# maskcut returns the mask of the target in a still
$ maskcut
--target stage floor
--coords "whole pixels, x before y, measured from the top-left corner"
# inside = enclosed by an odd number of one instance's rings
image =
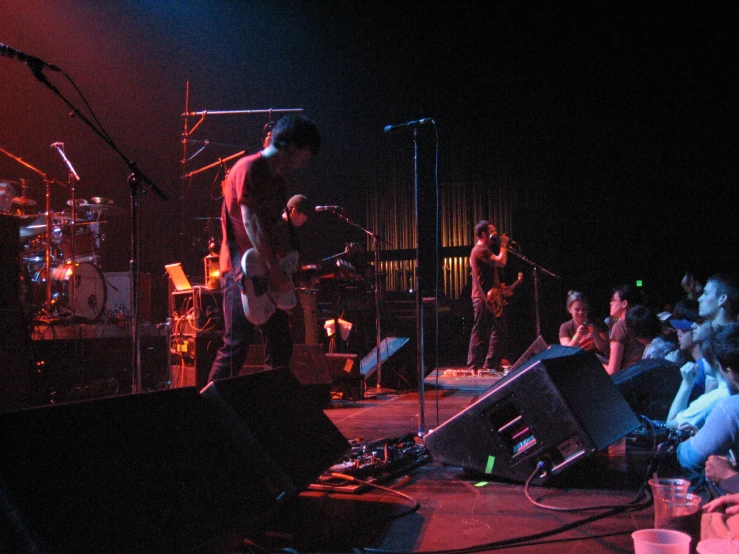
[[[385,491],[372,491],[350,494],[307,490],[282,510],[258,536],[233,536],[223,550],[231,552],[255,552],[261,549],[291,548],[301,552],[350,552],[354,549],[401,552],[460,551],[486,551],[503,548],[519,552],[633,552],[632,531],[653,526],[652,506],[574,525],[604,511],[562,512],[537,507],[525,496],[523,484],[488,480],[432,461],[384,484],[408,496],[403,498]],[[354,402],[335,401],[325,412],[347,439],[371,441],[397,437],[433,428],[466,408],[476,397],[476,390],[428,389],[422,404],[417,393],[382,394]],[[566,508],[621,505],[632,500],[643,479],[643,472],[652,456],[652,450],[627,446],[620,440],[608,449],[576,463],[541,486],[531,488],[531,495],[538,503]],[[571,529],[534,541],[526,538],[571,525]],[[420,507],[414,512],[408,513],[416,501]]]

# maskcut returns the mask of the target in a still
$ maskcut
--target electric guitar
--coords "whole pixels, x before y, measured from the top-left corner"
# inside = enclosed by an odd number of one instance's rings
[[[509,304],[507,298],[512,296],[514,289],[523,281],[523,273],[520,272],[516,281],[509,286],[502,282],[499,287],[493,287],[488,291],[486,296],[488,309],[495,317],[499,317],[502,315],[504,307]]]
[[[292,275],[298,270],[299,252],[291,251],[278,261],[280,265],[290,278],[291,284],[288,292],[278,293],[273,290],[269,283],[268,268],[256,249],[251,248],[242,256],[241,267],[244,275],[241,296],[242,306],[247,319],[255,325],[261,325],[267,322],[277,309],[288,311],[295,307],[297,303],[297,299],[292,281]]]

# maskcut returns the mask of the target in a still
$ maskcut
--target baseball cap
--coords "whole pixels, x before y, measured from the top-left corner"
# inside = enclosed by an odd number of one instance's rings
[[[672,327],[678,330],[687,331],[691,329],[693,324],[690,320],[684,319],[670,319],[669,322]]]

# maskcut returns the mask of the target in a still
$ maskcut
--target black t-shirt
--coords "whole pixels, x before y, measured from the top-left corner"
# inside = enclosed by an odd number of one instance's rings
[[[492,252],[487,246],[480,244],[476,244],[473,248],[470,255],[470,265],[472,277],[472,298],[486,299],[486,294],[492,287],[500,285],[500,282],[497,268],[491,258]]]

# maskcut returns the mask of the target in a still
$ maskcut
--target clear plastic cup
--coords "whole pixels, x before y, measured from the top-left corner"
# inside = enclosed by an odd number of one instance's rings
[[[635,554],[690,554],[690,548],[691,536],[678,531],[666,529],[642,529],[631,534],[634,541],[634,550]]]
[[[676,494],[687,494],[690,483],[688,480],[676,478],[651,478],[648,482],[652,490],[653,496],[655,499],[670,497]]]

